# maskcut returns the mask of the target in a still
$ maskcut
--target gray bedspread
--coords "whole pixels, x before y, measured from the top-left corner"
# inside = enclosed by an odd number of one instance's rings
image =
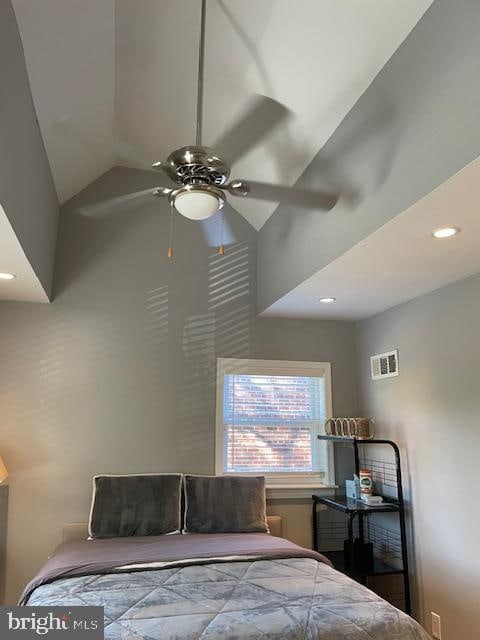
[[[50,578],[28,595],[28,605],[72,606],[77,605],[100,605],[105,607],[105,637],[109,640],[223,640],[231,639],[300,640],[427,640],[428,636],[416,622],[368,590],[314,557],[307,557],[313,553],[305,549],[305,556],[238,559],[225,556],[220,561],[194,560],[154,569],[147,564],[139,569],[128,569],[56,579]]]

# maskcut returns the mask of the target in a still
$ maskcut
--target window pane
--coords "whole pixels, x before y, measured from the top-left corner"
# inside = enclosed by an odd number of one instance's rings
[[[229,426],[227,432],[227,472],[304,472],[313,472],[312,459],[311,434],[311,427],[300,427],[243,425],[238,427]]]
[[[325,386],[323,377],[273,376],[236,374],[226,374],[224,380],[224,401],[223,408],[224,430],[224,472],[298,473],[310,473],[324,471],[325,463],[316,436],[325,418]]]

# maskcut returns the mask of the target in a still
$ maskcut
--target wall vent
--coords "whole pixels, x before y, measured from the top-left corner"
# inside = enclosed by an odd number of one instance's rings
[[[398,376],[398,349],[384,353],[375,355],[370,357],[372,379],[374,380]]]

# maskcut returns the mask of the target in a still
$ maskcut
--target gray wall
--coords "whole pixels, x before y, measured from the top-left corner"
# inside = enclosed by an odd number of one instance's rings
[[[362,413],[376,415],[380,432],[400,442],[404,455],[408,499],[411,503],[418,593],[424,593],[417,606],[420,613],[436,610],[441,613],[448,640],[473,640],[479,589],[478,554],[473,553],[479,522],[475,503],[465,488],[473,485],[479,448],[478,413],[479,382],[476,372],[480,349],[475,330],[480,320],[480,275],[450,286],[355,325],[348,323],[258,318],[255,313],[255,233],[241,217],[227,211],[227,220],[235,241],[222,260],[206,244],[201,225],[176,217],[174,262],[168,262],[165,255],[168,238],[168,206],[158,201],[126,205],[116,217],[93,221],[80,217],[77,207],[153,184],[157,175],[119,168],[112,170],[64,207],[61,218],[54,300],[52,304],[0,303],[0,450],[10,472],[7,573],[7,601],[12,602],[27,579],[35,572],[60,538],[62,523],[86,520],[90,499],[90,479],[94,473],[175,470],[211,473],[214,467],[214,373],[216,356],[244,356],[332,361],[335,414],[357,413],[357,390]],[[282,501],[270,505],[270,512],[285,515],[287,536],[309,545],[309,503]],[[369,380],[368,355],[397,346],[400,350],[400,377],[373,383]],[[360,381],[356,391],[355,330]],[[455,590],[451,589],[450,575],[455,575]]]
[[[23,50],[14,13],[9,0],[1,0],[0,5],[0,75],[1,81],[0,96],[0,202],[30,263],[48,296],[51,292],[58,214],[58,202],[49,164],[38,125],[30,91]]]
[[[480,4],[477,0],[436,0],[343,121],[297,183],[303,187],[321,188],[340,184],[360,194],[354,206],[343,200],[329,213],[296,210],[289,206],[281,206],[259,231],[259,307],[261,311],[419,199],[478,156],[480,145],[478,114],[480,110],[480,82],[478,73]]]
[[[167,203],[156,200],[127,205],[117,216],[97,222],[83,218],[76,212],[78,206],[155,184],[159,174],[117,168],[109,172],[63,208],[59,234],[54,301],[49,305],[0,303],[0,450],[10,473],[10,492],[7,576],[7,598],[11,602],[60,539],[63,523],[87,520],[91,491],[91,476],[100,472],[183,471],[210,473],[214,471],[214,393],[216,356],[244,356],[322,360],[332,361],[335,409],[341,413],[353,412],[355,403],[353,375],[354,326],[346,323],[257,319],[255,313],[256,232],[237,214],[226,214],[235,242],[222,260],[206,245],[201,225],[177,216],[175,223],[175,260],[167,262],[169,209]],[[275,504],[276,512],[293,514],[296,519],[289,532],[299,540],[309,540],[309,510],[292,511],[292,505]]]
[[[416,571],[417,610],[430,628],[430,610],[442,616],[443,640],[477,640],[480,621],[478,607],[480,600],[480,556],[478,549],[480,521],[477,492],[480,446],[480,342],[478,332],[480,324],[480,274],[389,310],[357,325],[357,351],[359,367],[359,404],[361,413],[375,416],[381,435],[396,440],[402,448],[408,499],[410,503]],[[399,377],[372,382],[368,356],[395,348],[399,348]]]

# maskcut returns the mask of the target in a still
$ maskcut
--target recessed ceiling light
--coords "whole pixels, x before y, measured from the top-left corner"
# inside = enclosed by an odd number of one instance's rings
[[[6,272],[0,272],[0,280],[12,280],[16,278],[17,277],[13,274]]]
[[[460,229],[457,227],[444,227],[436,230],[432,232],[433,237],[440,239],[452,237],[460,232]]]
[[[334,297],[323,297],[319,299],[319,302],[324,303],[332,303],[336,301],[336,298]]]

